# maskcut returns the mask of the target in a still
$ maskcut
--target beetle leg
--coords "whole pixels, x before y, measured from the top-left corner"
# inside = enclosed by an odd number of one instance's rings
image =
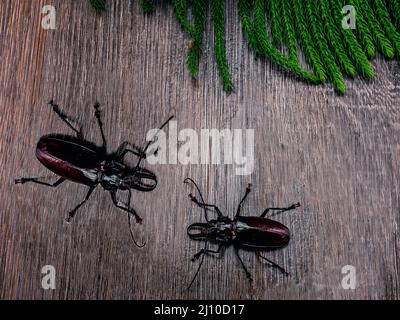
[[[287,276],[289,276],[289,274],[284,268],[280,266],[276,263],[269,259],[263,256],[261,256],[260,252],[256,252],[257,256],[258,257],[262,259],[267,261],[272,267],[276,268],[282,273]]]
[[[101,115],[99,102],[94,105],[95,111],[95,116],[97,120],[98,125],[100,129],[101,134],[103,143],[103,148],[105,149],[107,148],[107,144],[103,128],[103,123],[101,119]]]
[[[127,205],[117,200],[115,191],[111,191],[110,194],[113,202],[116,207],[131,214],[136,218],[136,222],[139,223],[143,222],[142,221],[142,218],[137,214],[135,210],[129,207],[129,205]]]
[[[139,248],[140,248],[144,247],[146,243],[144,241],[142,244],[138,244],[133,234],[133,232],[131,226],[131,219],[132,215],[129,213],[127,213],[128,223],[128,225],[130,233],[131,238],[134,244]],[[129,188],[128,193],[128,206],[130,206],[131,202],[131,191]]]
[[[239,204],[237,210],[235,217],[239,217],[242,203],[244,202],[251,190],[251,184],[248,184],[247,188],[246,189],[245,194]]]
[[[81,138],[82,136],[82,128],[79,129],[79,130],[74,127],[71,123],[69,117],[61,110],[57,104],[55,104],[53,100],[50,100],[49,104],[52,108],[54,112],[58,115],[63,122],[67,124],[69,128],[73,130],[77,135],[77,137]]]
[[[74,217],[76,212],[89,198],[95,188],[96,187],[90,187],[86,196],[84,200],[76,206],[73,210],[69,212],[68,217],[66,219],[67,222],[69,223],[73,217]]]
[[[49,183],[42,181],[38,180],[38,178],[19,178],[14,180],[15,184],[23,184],[27,182],[31,182],[47,186],[52,187],[56,187],[66,180],[64,178],[60,178],[56,181],[53,183]]]
[[[286,211],[294,210],[296,208],[300,206],[300,203],[297,203],[290,206],[291,207],[283,208],[269,208],[265,209],[263,213],[262,213],[260,217],[265,217],[268,212],[268,211],[273,210],[280,210],[280,212],[275,213],[275,215],[278,214],[282,213]]]
[[[198,201],[196,197],[191,194],[189,194],[189,198],[197,205],[201,208],[213,208],[216,212],[219,217],[222,217],[223,215],[219,208],[215,205],[202,203]]]
[[[194,261],[200,258],[202,256],[200,255],[211,253],[215,254],[220,253],[224,245],[220,244],[216,250],[204,249],[201,250],[193,256],[192,261]]]
[[[117,159],[122,160],[125,156],[127,153],[131,153],[135,155],[140,158],[146,159],[146,154],[140,148],[135,145],[130,143],[127,141],[126,141],[122,143],[116,152],[116,157]]]
[[[234,246],[235,252],[238,259],[240,263],[246,274],[247,278],[251,284],[252,280],[253,281],[252,277],[250,273],[246,267],[242,259],[239,254],[239,250],[237,246]]]

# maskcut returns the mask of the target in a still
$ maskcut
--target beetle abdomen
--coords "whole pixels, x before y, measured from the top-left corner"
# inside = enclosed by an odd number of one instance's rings
[[[238,217],[236,221],[236,236],[235,240],[239,243],[244,246],[255,248],[278,248],[286,246],[290,239],[290,233],[288,228],[282,224],[276,221],[259,217]]]
[[[45,136],[40,139],[37,145],[36,154],[37,159],[47,168],[58,175],[72,181],[89,185],[94,183],[97,178],[96,170],[100,164],[100,161],[95,150],[92,150],[85,146],[78,144],[75,138],[67,136],[63,136]]]

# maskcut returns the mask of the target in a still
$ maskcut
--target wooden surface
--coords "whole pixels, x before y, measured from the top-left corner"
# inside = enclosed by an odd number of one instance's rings
[[[146,17],[135,2],[126,0],[113,1],[106,14],[98,15],[90,9],[86,1],[2,0],[0,4],[0,180],[0,298],[75,299],[217,298],[248,299],[391,299],[400,298],[398,226],[399,222],[400,100],[400,68],[397,62],[378,59],[373,62],[377,76],[368,83],[359,79],[349,81],[346,95],[338,97],[330,86],[309,86],[286,75],[267,62],[255,59],[244,41],[234,1],[230,1],[227,25],[228,52],[235,83],[235,92],[227,97],[219,84],[213,56],[212,30],[209,26],[198,82],[191,81],[184,63],[188,40],[180,30],[170,7],[166,5]],[[63,221],[69,211],[85,197],[86,188],[69,182],[53,189],[31,184],[14,186],[13,179],[20,176],[46,176],[50,173],[36,160],[34,150],[39,136],[52,132],[69,132],[45,104],[53,97],[67,112],[83,123],[87,138],[100,142],[92,107],[99,100],[104,111],[105,131],[113,150],[125,139],[143,145],[146,131],[157,127],[170,115],[175,115],[180,128],[251,128],[255,130],[255,170],[251,176],[236,176],[232,165],[156,165],[149,167],[160,177],[157,189],[150,193],[134,192],[134,207],[144,218],[144,226],[134,226],[135,233],[149,244],[143,249],[136,249],[131,243],[125,215],[114,207],[108,194],[98,188],[70,225]],[[189,203],[188,194],[192,190],[182,183],[188,175],[198,182],[208,202],[217,204],[226,213],[232,216],[248,182],[254,184],[243,214],[259,214],[267,206],[283,206],[299,201],[302,205],[301,209],[275,218],[291,228],[292,240],[287,248],[266,255],[286,267],[292,275],[288,280],[274,270],[262,265],[252,253],[243,252],[244,260],[254,277],[254,284],[250,287],[231,247],[222,259],[208,258],[191,290],[185,291],[197,267],[189,258],[202,247],[200,243],[189,240],[186,234],[187,225],[202,219],[201,210]],[[45,4],[55,4],[57,11],[57,30],[45,31],[40,26],[41,8]],[[357,290],[344,290],[341,286],[343,265],[354,265],[357,271]],[[41,267],[55,265],[57,290],[42,290],[41,285]]]

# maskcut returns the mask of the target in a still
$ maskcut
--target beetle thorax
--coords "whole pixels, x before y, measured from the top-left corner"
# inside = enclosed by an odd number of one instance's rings
[[[99,181],[103,188],[107,190],[112,190],[121,189],[123,188],[122,169],[114,162],[104,162],[101,166]]]
[[[233,227],[232,221],[221,221],[217,220],[215,221],[211,221],[212,225],[209,230],[209,237],[219,242],[229,243],[233,241],[234,240],[234,236]]]

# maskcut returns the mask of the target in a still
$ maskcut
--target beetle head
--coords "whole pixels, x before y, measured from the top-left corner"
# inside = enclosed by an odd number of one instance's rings
[[[232,226],[232,221],[228,218],[224,218],[224,220],[212,220],[206,223],[193,223],[187,228],[187,232],[190,238],[194,240],[214,240],[220,242],[229,242],[233,239]]]
[[[208,238],[209,230],[211,226],[207,223],[192,223],[187,229],[187,233],[191,239],[196,240],[205,240]]]
[[[122,179],[122,183],[126,188],[133,189],[145,192],[152,191],[157,185],[157,179],[156,175],[152,172],[144,168],[139,167],[131,170],[127,173],[129,174],[124,175]]]

